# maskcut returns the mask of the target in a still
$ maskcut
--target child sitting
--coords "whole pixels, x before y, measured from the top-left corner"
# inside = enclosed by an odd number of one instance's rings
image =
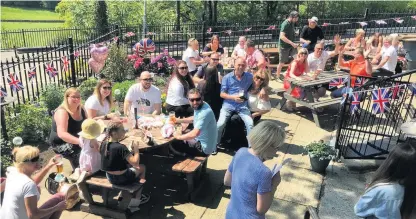
[[[119,142],[124,139],[126,131],[125,130],[122,123],[118,121],[111,121],[107,127],[107,137],[100,147],[100,151],[102,158],[101,160],[102,170],[106,172],[106,176],[111,183],[117,185],[127,185],[138,182],[143,183],[145,182],[145,167],[143,164],[139,164],[140,158],[138,145],[131,143],[131,152],[128,147]],[[131,199],[129,207],[132,212],[138,210],[138,206],[147,202],[150,198],[150,196],[142,194],[137,191],[136,198]]]

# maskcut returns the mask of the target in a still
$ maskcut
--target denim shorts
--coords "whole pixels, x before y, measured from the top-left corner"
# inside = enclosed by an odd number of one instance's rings
[[[110,182],[111,183],[115,185],[129,185],[139,181],[139,176],[136,176],[136,172],[135,168],[128,168],[123,174],[119,175],[115,175],[107,173],[106,174],[107,178]]]

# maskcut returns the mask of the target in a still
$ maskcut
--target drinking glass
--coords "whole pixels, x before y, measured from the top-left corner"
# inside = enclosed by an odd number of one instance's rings
[[[175,113],[176,112],[173,111],[169,112],[169,119],[174,123],[176,123],[176,120]]]
[[[244,92],[245,94],[244,89],[240,89],[239,91],[239,95],[240,97],[244,96]]]
[[[63,159],[62,155],[58,155],[58,156],[54,158],[55,160],[57,171],[57,173],[62,173],[63,171]]]

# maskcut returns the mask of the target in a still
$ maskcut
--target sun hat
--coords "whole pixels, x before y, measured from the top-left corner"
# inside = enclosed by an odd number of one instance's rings
[[[105,128],[104,124],[100,123],[93,119],[86,119],[82,124],[81,129],[82,127],[82,131],[78,133],[79,135],[87,139],[95,139],[102,134]]]
[[[318,18],[315,16],[311,17],[313,18],[308,19],[309,22],[313,22],[318,23]]]

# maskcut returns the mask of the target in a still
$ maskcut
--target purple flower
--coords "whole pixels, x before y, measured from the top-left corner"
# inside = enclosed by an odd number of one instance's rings
[[[158,68],[162,68],[163,67],[163,63],[161,62],[157,62],[157,66]]]

